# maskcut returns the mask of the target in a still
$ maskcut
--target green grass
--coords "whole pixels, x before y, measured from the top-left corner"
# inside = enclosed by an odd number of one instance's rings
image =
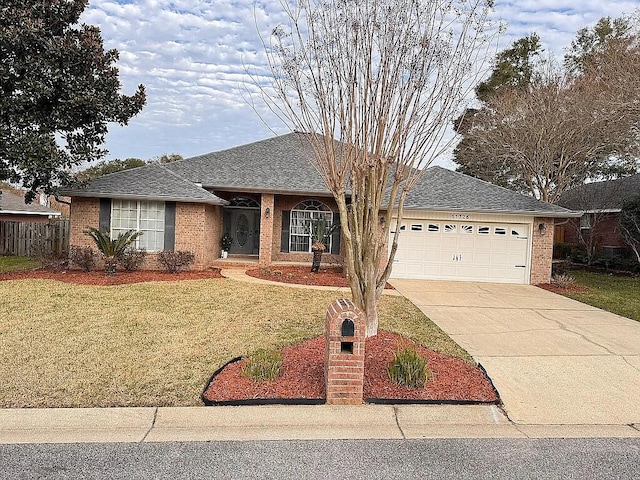
[[[222,279],[147,283],[105,287],[70,284],[47,280],[0,281],[0,407],[184,406],[201,404],[200,394],[212,372],[231,358],[252,353],[260,348],[275,349],[323,334],[327,306],[338,295],[334,292],[252,284]],[[385,296],[380,303],[380,328],[403,334],[434,350],[473,361],[469,356],[415,307],[402,297]]]
[[[32,269],[38,267],[39,265],[37,261],[33,259],[28,257],[6,256],[0,256],[0,273],[18,270],[23,270]]]
[[[584,303],[609,311],[640,322],[640,278],[616,276],[606,274],[580,271],[574,271],[570,273],[575,279],[577,284],[587,287],[587,291],[578,293],[565,293],[564,295]]]

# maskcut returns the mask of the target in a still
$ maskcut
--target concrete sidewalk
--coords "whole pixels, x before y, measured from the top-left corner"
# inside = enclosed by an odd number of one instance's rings
[[[509,421],[498,406],[407,405],[397,406],[365,405],[358,406],[274,406],[150,408],[58,409],[0,409],[0,443],[54,443],[121,442],[210,441],[352,439],[478,438],[614,437],[640,437],[640,426],[608,425],[573,425],[569,426],[539,425],[517,425]]]
[[[452,282],[393,280],[393,285],[484,366],[499,392],[509,419],[520,427],[526,425],[618,425],[640,424],[640,323],[581,303],[534,286]]]

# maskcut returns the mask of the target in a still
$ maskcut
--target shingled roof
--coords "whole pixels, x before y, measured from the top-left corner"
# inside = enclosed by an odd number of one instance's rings
[[[620,211],[624,203],[640,195],[640,174],[630,176],[619,179],[599,182],[588,183],[572,189],[563,194],[559,199],[558,204],[568,209],[587,211],[601,210]]]
[[[520,214],[553,217],[563,217],[579,216],[579,214],[559,206],[540,201],[536,199],[464,174],[436,166],[427,169],[423,176],[407,197],[404,208],[408,210],[415,209],[437,211],[457,211]]]
[[[314,152],[306,133],[291,133],[268,139],[167,164],[166,167],[183,177],[212,190],[219,189],[250,192],[289,193],[300,193],[327,196],[331,195],[313,164]]]
[[[63,195],[79,197],[97,197],[146,200],[204,203],[218,205],[226,205],[228,202],[216,196],[192,182],[181,177],[168,169],[162,164],[153,163],[147,165],[102,176],[92,180],[82,187],[62,191]]]
[[[224,204],[225,202],[205,189],[214,191],[261,192],[279,194],[301,194],[319,196],[332,196],[313,164],[314,153],[306,133],[292,133],[237,147],[210,153],[166,164],[153,164],[100,177],[92,181],[82,190],[65,191],[66,195],[75,196],[123,198],[139,198]],[[567,210],[471,177],[439,167],[431,167],[406,199],[405,210],[456,211],[521,214],[556,217],[567,217],[577,215]]]
[[[48,216],[61,216],[60,212],[34,202],[25,205],[25,200],[22,196],[11,193],[7,191],[2,191],[0,198],[0,214],[14,214],[25,215]]]

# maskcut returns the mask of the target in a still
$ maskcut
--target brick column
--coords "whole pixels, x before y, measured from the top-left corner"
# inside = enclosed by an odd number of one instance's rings
[[[325,334],[326,342],[326,354],[325,375],[327,404],[363,404],[364,353],[365,349],[365,315],[348,299],[337,299],[329,307],[326,314]]]
[[[261,201],[260,239],[259,252],[259,264],[262,266],[269,266],[272,262],[274,217],[274,194],[262,194]]]
[[[542,283],[549,283],[551,278],[554,231],[554,218],[547,218],[535,217],[533,224],[530,284],[534,285]]]

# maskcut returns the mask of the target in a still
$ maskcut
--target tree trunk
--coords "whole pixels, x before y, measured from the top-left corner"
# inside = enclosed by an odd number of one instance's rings
[[[323,250],[319,249],[312,249],[313,255],[312,265],[311,270],[312,273],[316,273],[318,272],[320,267]]]
[[[107,258],[105,261],[104,267],[104,271],[106,276],[115,276],[116,274],[117,267],[117,263],[118,262],[113,259]]]

